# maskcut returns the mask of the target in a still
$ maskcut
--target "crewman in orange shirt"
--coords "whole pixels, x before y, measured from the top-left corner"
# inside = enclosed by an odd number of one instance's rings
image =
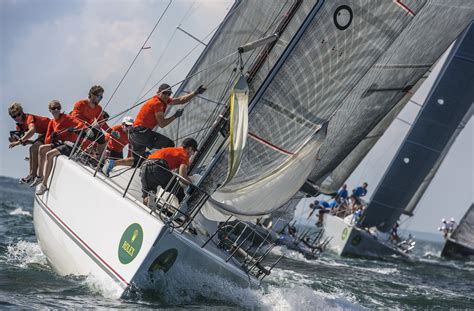
[[[48,107],[53,117],[49,123],[44,145],[40,146],[39,151],[39,161],[38,176],[31,185],[32,186],[41,185],[36,194],[40,195],[47,191],[47,182],[51,172],[53,163],[53,158],[61,154],[64,155],[69,156],[72,150],[70,145],[65,144],[65,142],[75,143],[78,137],[76,133],[84,127],[84,124],[71,116],[61,112],[61,105],[59,101],[54,100],[49,103]]]
[[[160,149],[151,154],[143,164],[141,168],[142,196],[144,205],[148,205],[148,196],[150,192],[156,193],[158,185],[170,192],[174,189],[173,194],[175,194],[180,202],[181,202],[185,195],[183,189],[179,184],[178,180],[174,180],[168,187],[168,185],[173,177],[172,171],[177,169],[180,176],[186,181],[191,183],[187,173],[190,157],[193,156],[196,151],[198,146],[197,141],[192,138],[187,138],[183,140],[182,147],[171,147]]]
[[[90,128],[83,134],[91,141],[96,142],[97,144],[99,154],[103,153],[106,147],[105,137],[101,130],[107,131],[109,128],[104,117],[104,113],[102,108],[99,104],[103,97],[104,89],[98,85],[94,85],[89,91],[88,99],[80,100],[74,104],[74,107],[71,116],[75,118]]]
[[[31,144],[29,151],[29,173],[27,176],[20,179],[20,183],[30,183],[36,178],[37,174],[36,174],[38,167],[38,151],[40,146],[44,144],[45,136],[50,118],[24,113],[21,104],[15,102],[8,108],[9,115],[16,121],[16,131],[11,131],[9,139],[10,143],[8,148],[13,148],[21,144],[22,145]],[[30,140],[36,132],[39,136],[34,140]]]
[[[122,119],[122,124],[115,125],[111,129],[111,133],[107,133],[106,138],[108,140],[108,144],[107,148],[109,152],[108,158],[103,168],[103,172],[108,177],[114,166],[132,166],[133,164],[132,150],[130,145],[128,136],[129,130],[133,124],[134,120],[131,116],[127,116]],[[123,148],[128,145],[128,155],[124,160],[123,155]]]
[[[152,130],[157,126],[163,128],[167,126],[182,115],[183,109],[178,109],[173,116],[166,118],[165,114],[167,106],[176,105],[182,105],[188,102],[196,96],[203,93],[206,89],[201,84],[195,92],[175,98],[171,97],[172,92],[170,84],[161,84],[158,89],[157,95],[152,97],[142,106],[135,119],[132,129],[130,129],[130,139],[133,149],[134,162],[133,167],[139,165],[141,159],[144,155],[147,148],[154,149],[158,149],[166,147],[174,147],[174,142],[169,138]]]

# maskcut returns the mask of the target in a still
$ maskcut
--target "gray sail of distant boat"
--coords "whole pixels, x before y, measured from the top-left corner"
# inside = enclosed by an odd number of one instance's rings
[[[444,257],[461,258],[465,257],[474,256],[474,204],[471,204],[470,208],[469,208],[452,234],[447,238],[441,254]]]
[[[425,81],[427,76],[426,75],[417,82],[417,83],[390,111],[369,133],[337,167],[326,176],[316,182],[317,188],[316,187],[317,192],[330,195],[338,191],[356,168],[383,135],[387,129],[394,121],[398,116],[401,110],[411,101],[412,96],[418,89],[421,84]]]
[[[442,162],[458,134],[470,119],[473,112],[474,84],[474,24],[472,22],[458,39],[441,70],[438,78],[430,92],[423,107],[409,132],[374,193],[368,207],[365,212],[361,227],[367,227],[377,226],[380,231],[388,232],[404,211],[411,214]]]
[[[473,17],[474,3],[467,1],[388,1],[384,2],[360,1],[332,2],[331,1],[237,1],[177,93],[190,91],[202,83],[209,86],[209,91],[188,109],[180,122],[180,138],[200,132],[199,140],[203,144],[212,143],[205,155],[196,159],[196,167],[204,164],[207,168],[199,186],[212,194],[210,205],[204,212],[217,211],[211,218],[218,219],[220,214],[231,214],[237,217],[257,217],[270,213],[290,200],[310,175],[318,180],[336,167],[359,142],[380,122],[420,79]],[[250,90],[249,99],[248,138],[238,172],[221,188],[229,173],[228,151],[224,147],[228,134],[224,128],[216,138],[213,123],[225,116],[226,105],[233,86],[240,76],[240,63],[244,68]],[[277,39],[251,51],[232,57],[227,56],[247,42],[273,36]],[[220,75],[210,74],[205,68],[219,61],[212,70]],[[167,130],[176,131],[176,125]]]

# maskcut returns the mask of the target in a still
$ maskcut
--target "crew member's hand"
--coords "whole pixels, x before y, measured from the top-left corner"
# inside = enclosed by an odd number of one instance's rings
[[[120,138],[120,133],[117,131],[112,130],[110,134],[113,138],[118,139]]]
[[[200,85],[196,91],[194,93],[197,95],[204,93],[207,89],[202,85]]]
[[[180,118],[178,117],[182,116],[184,110],[183,109],[179,109],[175,112],[174,117],[176,118]]]
[[[13,148],[22,143],[19,141],[15,141],[9,144],[9,148]]]

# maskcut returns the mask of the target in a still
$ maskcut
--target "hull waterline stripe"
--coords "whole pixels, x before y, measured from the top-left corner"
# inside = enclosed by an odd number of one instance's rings
[[[42,209],[46,209],[47,214],[59,225],[60,224],[64,227],[60,229],[66,230],[70,233],[68,236],[76,238],[77,240],[72,239],[75,243],[79,245],[86,253],[88,255],[97,262],[97,260],[108,268],[113,273],[115,278],[121,281],[127,286],[131,285],[101,257],[86,243],[60,218],[41,200],[35,195],[37,201]],[[104,269],[103,265],[99,265],[106,273],[110,275],[110,273]],[[83,249],[82,245],[86,248],[88,249]]]
[[[255,140],[279,152],[290,156],[294,155],[294,153],[287,151],[279,147],[260,137],[253,133],[249,132],[248,135]]]

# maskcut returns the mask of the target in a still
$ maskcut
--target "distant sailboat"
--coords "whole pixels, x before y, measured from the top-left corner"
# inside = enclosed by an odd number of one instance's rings
[[[471,204],[470,208],[467,211],[461,220],[459,224],[455,229],[452,234],[448,235],[441,253],[441,256],[446,258],[461,259],[470,259],[474,258],[474,204]]]
[[[474,23],[471,23],[455,44],[416,119],[381,181],[375,191],[370,202],[358,224],[349,225],[346,221],[334,216],[328,216],[325,226],[327,234],[333,237],[328,246],[335,248],[342,254],[346,254],[366,256],[381,256],[395,254],[404,255],[406,251],[405,245],[399,245],[389,242],[389,232],[398,220],[402,213],[406,215],[413,215],[413,211],[437,171],[455,139],[472,115],[472,98],[474,98]]]

